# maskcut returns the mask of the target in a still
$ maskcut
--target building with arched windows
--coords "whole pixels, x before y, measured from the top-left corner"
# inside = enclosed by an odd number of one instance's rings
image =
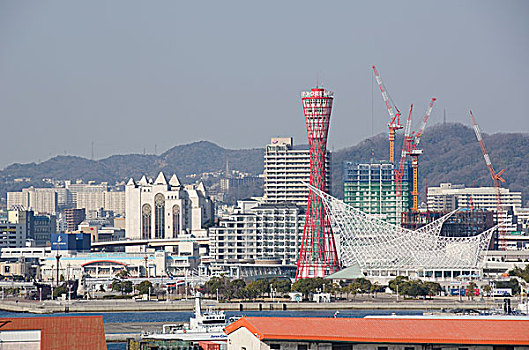
[[[126,239],[167,239],[178,238],[190,234],[199,237],[207,236],[207,230],[203,227],[214,220],[214,213],[213,204],[206,191],[205,186],[201,183],[197,185],[182,185],[177,176],[173,174],[169,181],[161,171],[155,180],[148,179],[144,176],[137,182],[131,178],[128,182],[125,189],[126,211]]]

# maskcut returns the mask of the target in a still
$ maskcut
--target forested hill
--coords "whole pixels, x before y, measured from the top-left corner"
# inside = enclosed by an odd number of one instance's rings
[[[231,169],[258,175],[263,172],[264,148],[237,150],[226,149],[207,141],[200,141],[189,144],[176,146],[159,155],[143,155],[139,154],[117,155],[95,161],[73,156],[57,156],[41,163],[13,164],[0,171],[0,196],[5,198],[7,191],[19,190],[30,185],[43,186],[42,178],[47,178],[76,180],[77,179],[114,182],[126,180],[131,177],[138,178],[145,174],[154,177],[161,169],[168,174],[175,173],[179,176],[209,172],[222,171],[225,167],[228,159]],[[421,194],[423,195],[425,175],[429,186],[437,186],[441,182],[448,182],[470,186],[490,186],[492,183],[478,143],[472,129],[462,124],[449,123],[435,125],[426,129],[421,142],[421,146],[424,152],[420,159]],[[523,191],[525,206],[529,198],[529,135],[518,133],[497,133],[483,136],[486,146],[496,170],[506,169],[504,176],[507,187],[514,191]],[[343,161],[368,161],[373,158],[379,160],[388,159],[388,143],[386,133],[365,140],[356,145],[334,152],[332,159],[332,193],[339,198],[343,198]],[[402,145],[402,137],[398,137],[396,144],[397,155]],[[31,182],[12,182],[17,178],[31,178]]]
[[[422,199],[424,195],[424,182],[426,177],[428,186],[437,186],[442,182],[448,182],[470,186],[492,186],[492,181],[474,132],[470,127],[456,123],[434,125],[426,129],[423,135],[420,146],[423,150],[423,154],[419,160],[419,175]],[[515,191],[523,191],[524,205],[528,205],[529,195],[529,134],[515,133],[497,133],[491,135],[483,134],[483,139],[496,171],[505,169],[504,178],[506,182],[503,186]],[[343,198],[343,161],[368,161],[373,158],[378,160],[387,159],[389,150],[387,134],[381,134],[363,141],[357,145],[337,151],[333,155],[332,191],[335,196]],[[396,140],[396,153],[399,158],[402,145],[402,133]]]

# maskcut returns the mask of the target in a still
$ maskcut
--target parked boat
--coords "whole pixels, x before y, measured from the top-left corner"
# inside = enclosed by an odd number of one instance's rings
[[[194,316],[189,319],[189,324],[163,324],[162,333],[143,334],[142,338],[147,339],[181,340],[191,340],[195,341],[210,340],[226,340],[227,336],[224,332],[224,327],[227,325],[225,311],[214,311],[211,308],[203,312],[201,308],[201,302],[200,293],[196,294],[195,299]]]

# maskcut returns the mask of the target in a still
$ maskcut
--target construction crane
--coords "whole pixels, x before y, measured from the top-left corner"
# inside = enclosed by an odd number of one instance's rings
[[[395,154],[394,147],[396,130],[402,129],[404,127],[400,123],[400,117],[401,113],[391,99],[383,83],[379,73],[375,66],[373,64],[372,68],[374,72],[376,80],[380,90],[388,112],[390,117],[390,122],[388,123],[389,133],[389,140],[390,144],[389,157],[391,163],[395,163]],[[396,112],[392,109],[395,108]]]
[[[411,133],[411,119],[413,107],[413,104],[411,104],[406,124],[400,161],[398,169],[395,172],[396,194],[397,198],[402,196],[402,180],[404,171],[404,167],[406,156],[411,150],[411,144],[413,140],[413,137]]]
[[[418,211],[418,157],[422,154],[423,150],[418,148],[420,141],[428,120],[431,114],[433,107],[436,98],[432,98],[430,102],[429,106],[423,120],[422,124],[419,129],[416,133],[411,135],[413,140],[409,144],[409,150],[408,154],[412,157],[413,185],[412,192],[411,192],[413,200],[412,205],[412,211]]]
[[[490,175],[493,181],[496,192],[496,200],[497,204],[496,217],[496,223],[499,224],[499,214],[502,210],[501,205],[501,183],[505,183],[505,180],[500,176],[504,173],[505,169],[503,169],[498,172],[495,171],[493,167],[489,156],[484,144],[479,127],[471,110],[470,111],[470,116],[473,124],[473,128],[476,136],[479,143],[487,166],[489,170]]]

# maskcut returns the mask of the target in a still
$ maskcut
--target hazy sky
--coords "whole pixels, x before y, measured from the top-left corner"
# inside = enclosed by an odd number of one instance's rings
[[[374,95],[374,133],[386,132],[387,113],[376,85],[372,88],[372,63],[377,66],[392,97],[402,111],[407,110],[409,103],[415,103],[415,120],[421,119],[431,96],[439,98],[431,119],[432,124],[442,121],[445,108],[448,120],[469,123],[468,108],[472,108],[484,132],[511,131],[529,132],[529,2],[525,1],[240,1],[41,1],[1,0],[0,5],[0,102],[1,138],[0,169],[14,162],[42,161],[60,153],[91,157],[91,142],[97,159],[117,153],[153,153],[156,143],[158,154],[175,145],[201,140],[209,140],[229,148],[263,147],[274,136],[294,136],[296,143],[306,143],[306,134],[300,98],[300,91],[313,87],[318,80],[335,93],[328,147],[340,148],[354,144],[372,134],[372,91]]]

